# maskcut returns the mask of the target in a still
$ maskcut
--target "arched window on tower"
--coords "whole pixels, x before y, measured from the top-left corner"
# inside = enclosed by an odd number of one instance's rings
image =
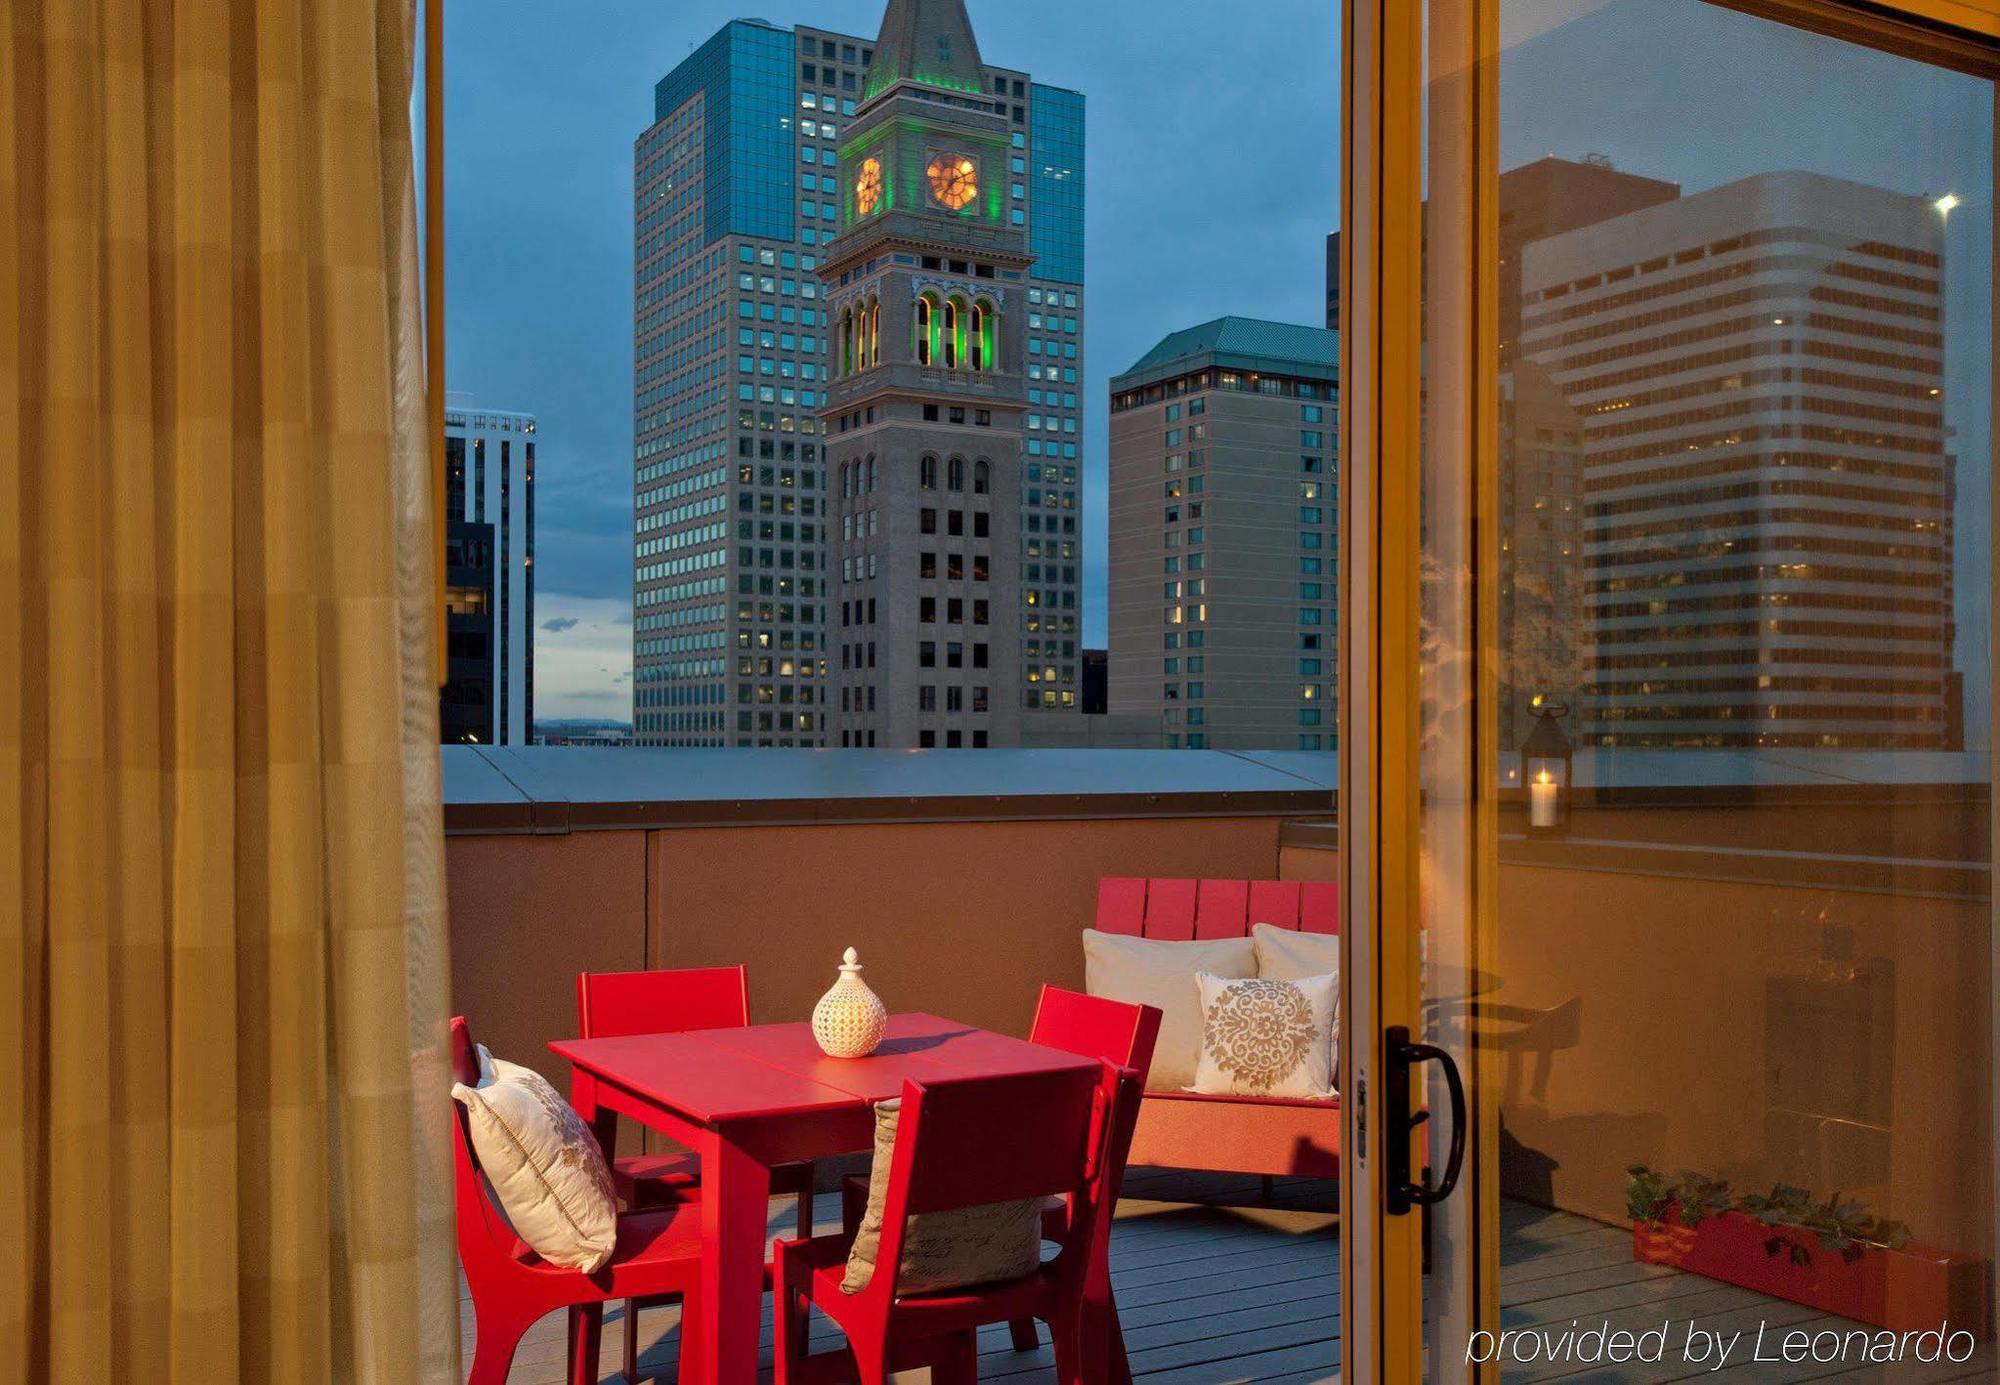
[[[929,366],[933,360],[934,306],[930,296],[926,294],[918,297],[914,306],[913,341],[913,356],[919,366]]]
[[[976,461],[973,468],[973,493],[979,495],[984,495],[990,493],[990,463],[983,458]]]
[[[957,368],[961,359],[959,352],[960,336],[959,306],[957,300],[948,298],[942,306],[942,362],[945,369],[950,370]]]
[[[938,460],[935,456],[925,455],[920,462],[920,488],[935,491],[938,487]]]
[[[975,306],[975,334],[977,338],[980,364],[974,368],[986,370],[996,369],[999,356],[999,316],[997,308],[989,301],[981,299]]]
[[[855,369],[855,325],[852,305],[843,308],[841,319],[841,371],[843,376],[852,374]]]
[[[965,487],[965,463],[963,457],[954,456],[949,459],[948,466],[948,489],[953,492],[962,492]]]
[[[867,354],[871,367],[880,364],[880,320],[881,310],[879,300],[871,298],[868,313]]]
[[[969,365],[974,372],[983,372],[989,368],[990,356],[986,348],[986,325],[989,314],[988,308],[984,301],[975,301],[971,309],[971,319],[969,337]]]
[[[870,454],[866,460],[865,477],[865,493],[873,493],[876,487],[877,467],[877,461],[874,454]],[[857,494],[863,493],[860,489],[860,478],[857,476]]]

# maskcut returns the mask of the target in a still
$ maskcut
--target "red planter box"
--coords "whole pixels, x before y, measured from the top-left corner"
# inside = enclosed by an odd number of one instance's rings
[[[1690,1228],[1679,1223],[1677,1210],[1670,1205],[1663,1221],[1634,1223],[1635,1260],[1668,1266],[1897,1332],[1934,1330],[1946,1321],[1984,1341],[1989,1335],[1988,1263],[1912,1242],[1897,1250],[1869,1245],[1853,1255],[1821,1248],[1812,1234],[1770,1227],[1741,1212],[1724,1212]],[[1790,1250],[1794,1244],[1806,1249],[1806,1263],[1798,1263]]]

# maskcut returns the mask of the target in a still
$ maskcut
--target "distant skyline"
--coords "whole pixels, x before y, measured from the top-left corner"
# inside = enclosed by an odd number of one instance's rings
[[[706,1],[680,6],[605,0],[582,22],[574,11],[518,0],[493,0],[447,15],[447,383],[490,407],[535,411],[548,431],[537,474],[537,711],[544,717],[630,716],[632,142],[651,121],[654,84],[740,10]],[[1085,93],[1088,123],[1087,267],[1084,642],[1104,641],[1106,382],[1168,332],[1232,312],[1314,325],[1323,320],[1323,240],[1339,215],[1336,148],[1337,7],[1314,0],[1230,11],[1182,0],[1085,6],[967,0],[985,59]],[[761,17],[871,35],[880,26],[881,0],[804,0]]]
[[[653,84],[737,12],[708,0],[684,6],[605,0],[582,22],[571,11],[522,0],[490,0],[447,21],[448,383],[491,406],[539,413],[552,439],[538,476],[538,706],[547,716],[628,716],[630,554],[631,144],[651,119]],[[1101,643],[1104,629],[1106,383],[1167,332],[1231,313],[1308,324],[1324,321],[1324,234],[1337,224],[1337,5],[1314,0],[1253,7],[1101,0],[1092,6],[968,0],[985,57],[1086,93],[1089,147],[1085,642]],[[1967,723],[1983,731],[1989,705],[1991,421],[1985,399],[1990,335],[1992,104],[1991,86],[1685,0],[1550,0],[1503,13],[1501,166],[1599,152],[1627,171],[1674,180],[1690,193],[1757,172],[1791,168],[1825,172],[1919,195],[1959,194],[1948,228],[1947,411],[1959,464],[1959,667],[1968,674]],[[803,0],[766,18],[872,34],[880,21],[880,0]],[[1852,120],[1826,120],[1826,90],[1839,89]]]

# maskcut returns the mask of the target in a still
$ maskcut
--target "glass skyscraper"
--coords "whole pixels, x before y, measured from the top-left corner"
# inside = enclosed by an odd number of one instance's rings
[[[828,375],[828,324],[818,267],[839,222],[838,139],[861,98],[875,43],[849,35],[742,19],[726,25],[656,85],[655,122],[635,141],[634,726],[640,745],[827,745],[828,634],[827,469],[816,422]],[[1013,128],[1008,217],[1029,230],[1034,253],[1028,369],[1031,406],[1023,445],[1021,659],[1024,706],[1074,711],[1078,704],[1084,151],[1082,97],[1006,69],[986,69]]]

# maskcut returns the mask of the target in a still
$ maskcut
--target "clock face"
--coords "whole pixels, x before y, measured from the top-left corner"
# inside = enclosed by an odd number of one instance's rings
[[[933,159],[927,170],[932,196],[939,205],[954,211],[962,209],[973,201],[979,192],[977,164],[969,157],[961,154],[942,154]]]
[[[872,215],[880,205],[883,188],[883,172],[881,162],[875,158],[868,158],[860,165],[855,184],[857,214],[862,217]]]

